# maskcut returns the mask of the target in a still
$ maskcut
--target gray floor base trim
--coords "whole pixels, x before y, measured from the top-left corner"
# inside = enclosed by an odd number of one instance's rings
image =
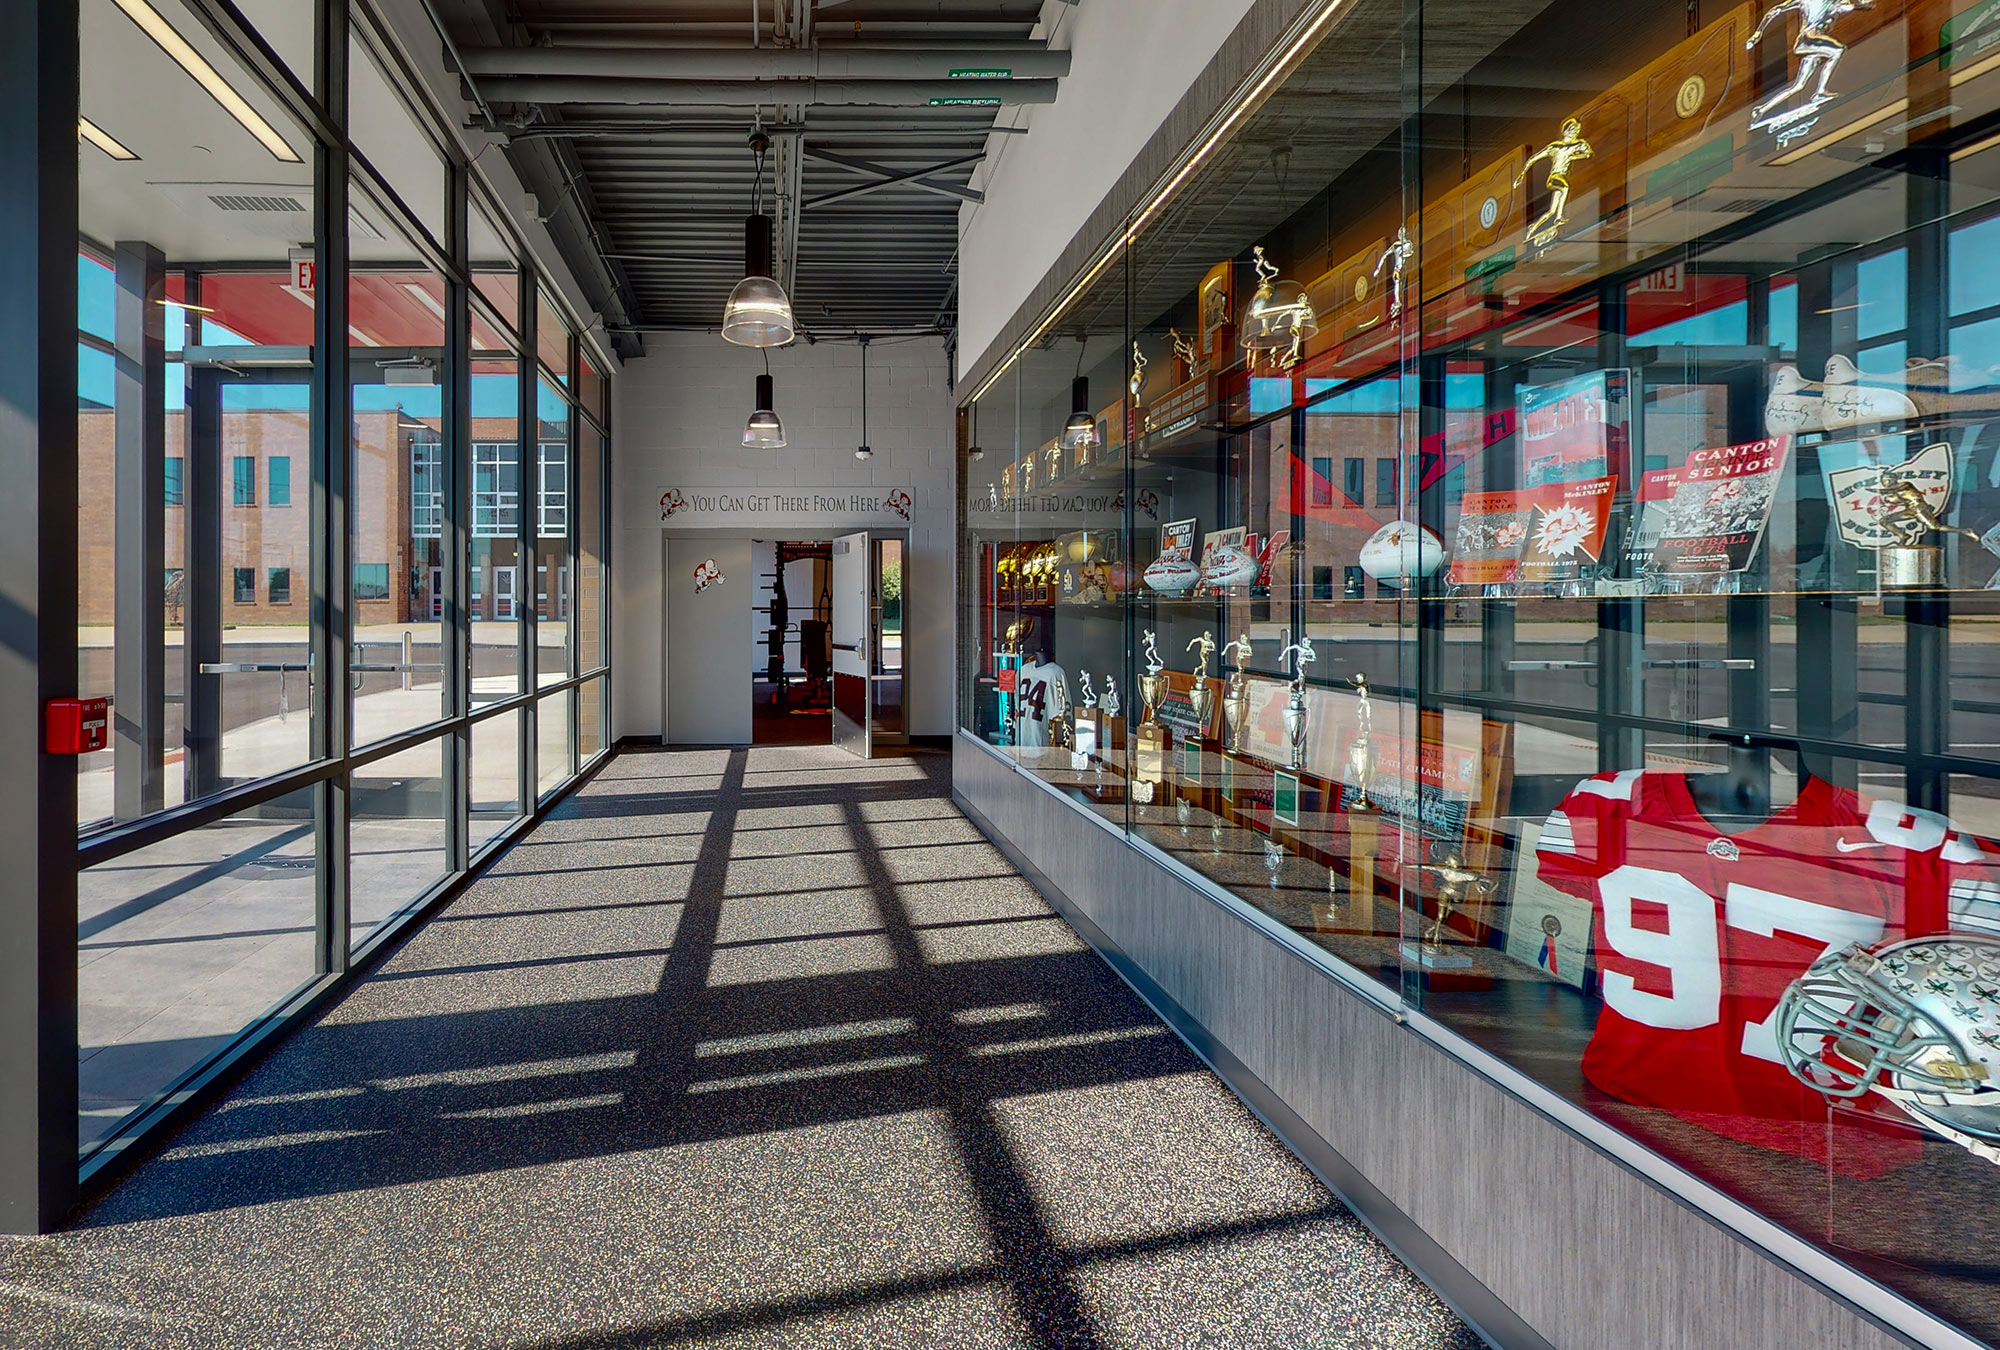
[[[1337,1197],[1487,1342],[1504,1350],[1555,1350],[1552,1345],[1406,1215],[1257,1076],[1170,997],[960,792],[953,790],[954,803],[1095,951]]]

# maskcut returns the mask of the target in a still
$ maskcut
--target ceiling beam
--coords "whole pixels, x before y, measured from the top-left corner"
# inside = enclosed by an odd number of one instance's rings
[[[776,104],[847,106],[950,107],[1054,103],[1058,93],[1057,79],[829,80],[671,80],[509,76],[482,79],[477,92],[489,103],[758,107]]]
[[[888,47],[699,48],[586,46],[568,47],[472,47],[461,51],[463,68],[474,77],[551,77],[675,80],[941,80],[967,78],[957,72],[977,72],[986,79],[1055,78],[1069,74],[1071,54],[1066,50]]]
[[[987,156],[983,149],[976,154],[963,154],[954,160],[899,172],[874,164],[866,164],[840,156],[832,156],[809,149],[805,151],[816,160],[832,159],[832,163],[874,174],[883,174],[876,180],[806,200],[799,210],[813,210],[839,202],[851,202],[855,198],[902,184],[974,202],[984,202],[986,198],[974,190],[945,182],[929,182],[930,174],[941,174],[946,170],[967,164],[977,164]]]
[[[981,161],[985,157],[984,150],[915,170],[899,170],[870,161],[828,151],[816,146],[806,145],[803,150],[805,157],[871,175],[881,180],[813,199],[806,204],[810,208],[853,197],[891,185],[904,183],[934,193],[976,203],[983,201],[983,193],[961,185],[931,180],[930,175]]]

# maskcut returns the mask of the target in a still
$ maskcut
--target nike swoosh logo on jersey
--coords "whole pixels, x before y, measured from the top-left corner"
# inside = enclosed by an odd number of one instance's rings
[[[1852,841],[1842,838],[1835,840],[1835,847],[1842,853],[1849,853],[1862,850],[1888,847],[1888,844],[1874,840]]]

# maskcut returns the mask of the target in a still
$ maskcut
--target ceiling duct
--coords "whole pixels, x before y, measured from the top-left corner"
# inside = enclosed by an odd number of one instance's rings
[[[674,105],[748,107],[787,104],[827,106],[860,105],[885,106],[1051,104],[1057,99],[1057,79],[821,80],[754,80],[740,81],[508,76],[481,79],[478,92],[491,103]]]
[[[705,81],[822,80],[998,80],[1058,78],[1069,74],[1071,53],[1067,50],[1000,48],[853,47],[693,49],[657,47],[491,47],[463,50],[464,70],[473,77],[551,77]]]

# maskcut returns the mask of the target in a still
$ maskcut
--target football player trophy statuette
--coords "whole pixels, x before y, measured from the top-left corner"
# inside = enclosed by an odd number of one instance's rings
[[[1290,641],[1289,627],[1281,630],[1280,666],[1289,657],[1296,655],[1284,721],[1290,753],[1290,768],[1297,769],[1301,767],[1307,740],[1309,715],[1305,695],[1306,669],[1316,658],[1309,636],[1302,636],[1296,645]]]
[[[1107,719],[1118,716],[1121,710],[1121,706],[1114,677],[1107,675],[1105,682],[1105,692],[1098,704],[1100,710]]]
[[[1404,279],[1409,263],[1415,254],[1415,247],[1410,237],[1408,227],[1403,225],[1378,259],[1372,277],[1379,280],[1385,267],[1390,270],[1391,298],[1387,317],[1393,321],[1401,315],[1404,304]]]
[[[1372,707],[1366,675],[1358,672],[1349,683],[1358,691],[1357,732],[1347,754],[1348,775],[1355,790],[1355,796],[1350,805],[1351,809],[1369,810],[1375,808],[1368,795],[1376,767],[1372,741]]]
[[[1886,466],[1880,470],[1880,501],[1875,521],[1895,542],[1882,545],[1878,553],[1879,580],[1884,589],[1932,588],[1943,583],[1943,547],[1927,540],[1935,534],[1956,534],[1978,541],[1981,537],[1973,530],[1947,525],[1940,516],[1942,505],[1934,506],[1919,486],[1896,467]]]
[[[1517,189],[1525,182],[1528,171],[1539,161],[1548,160],[1549,169],[1546,184],[1553,194],[1549,206],[1527,231],[1527,244],[1538,249],[1551,242],[1567,221],[1566,211],[1571,189],[1567,174],[1576,161],[1592,157],[1594,152],[1590,142],[1583,138],[1580,120],[1569,118],[1563,123],[1561,137],[1539,150],[1525,162],[1513,185]]]
[[[1766,11],[1745,45],[1745,51],[1754,50],[1775,21],[1782,32],[1784,15],[1797,14],[1801,28],[1791,50],[1800,62],[1798,72],[1793,81],[1752,110],[1751,129],[1772,131],[1781,147],[1807,134],[1816,123],[1818,111],[1834,98],[1827,85],[1847,48],[1830,33],[1835,21],[1847,14],[1872,7],[1872,0],[1785,0]],[[1795,105],[1787,106],[1810,87],[1811,93]]]
[[[1199,662],[1193,676],[1189,697],[1198,728],[1196,740],[1206,739],[1214,704],[1214,692],[1208,681],[1208,665],[1216,646],[1212,633],[1205,630],[1188,644],[1186,650],[1198,651]]]
[[[1135,772],[1134,799],[1142,803],[1150,803],[1154,795],[1154,785],[1165,781],[1169,734],[1154,718],[1170,686],[1157,651],[1156,634],[1149,630],[1143,636],[1146,669],[1139,679],[1143,713],[1141,722],[1134,732],[1135,748],[1134,752]]]
[[[1081,771],[1089,768],[1092,755],[1100,749],[1102,743],[1097,698],[1092,686],[1089,671],[1081,670],[1079,676],[1079,703],[1071,707],[1072,727],[1070,737],[1071,753],[1070,762],[1072,770]]]
[[[1473,963],[1469,954],[1445,945],[1447,919],[1464,903],[1468,894],[1491,895],[1496,888],[1495,882],[1467,868],[1462,857],[1453,851],[1441,863],[1420,865],[1419,871],[1433,876],[1437,884],[1437,907],[1435,917],[1426,929],[1420,945],[1401,944],[1402,954],[1426,970],[1467,968]]]
[[[1246,632],[1223,648],[1222,653],[1225,659],[1234,655],[1235,668],[1229,678],[1223,701],[1223,708],[1228,731],[1228,749],[1240,755],[1243,751],[1243,737],[1247,727],[1249,710],[1246,665],[1252,654],[1251,644]]]

